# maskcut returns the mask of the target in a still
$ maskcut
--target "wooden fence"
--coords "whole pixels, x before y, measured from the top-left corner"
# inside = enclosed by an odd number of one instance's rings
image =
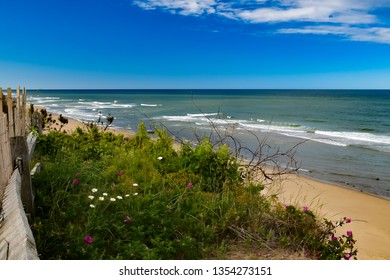
[[[31,134],[26,137],[26,100],[27,96],[25,88],[21,93],[19,86],[16,91],[16,98],[12,98],[12,91],[9,87],[5,97],[0,86],[0,196],[0,260],[5,259],[21,259],[25,260],[30,259],[39,259],[35,244],[35,241],[29,225],[28,218],[32,217],[34,213],[33,206],[34,197],[32,189],[30,169],[30,162],[32,153],[37,139]]]
[[[14,163],[12,158],[11,145],[11,138],[16,137],[25,137],[26,121],[26,102],[27,94],[24,88],[21,95],[20,87],[17,88],[16,93],[16,99],[12,99],[12,92],[11,88],[7,88],[7,96],[3,96],[3,91],[1,87],[0,88],[0,139],[0,153],[1,157],[0,168],[0,203],[1,203],[5,188],[6,185],[12,174]]]

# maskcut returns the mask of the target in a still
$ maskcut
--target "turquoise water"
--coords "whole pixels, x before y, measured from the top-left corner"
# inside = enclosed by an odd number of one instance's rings
[[[58,113],[84,121],[98,120],[99,112],[103,115],[111,114],[115,117],[114,124],[116,128],[136,130],[139,121],[144,121],[148,128],[164,125],[174,136],[190,138],[194,136],[194,132],[198,134],[210,133],[210,122],[221,131],[228,129],[246,146],[254,151],[257,147],[257,139],[267,139],[268,144],[276,148],[287,149],[300,142],[295,157],[299,162],[302,174],[390,198],[390,91],[356,90],[202,90],[35,90],[29,90],[28,94],[29,102],[44,106],[50,111]]]

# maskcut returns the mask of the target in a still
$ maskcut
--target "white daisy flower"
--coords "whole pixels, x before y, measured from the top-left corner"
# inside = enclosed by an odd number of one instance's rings
[[[93,195],[89,195],[88,198],[92,200],[94,199],[94,196]]]
[[[114,198],[110,198],[110,201],[114,201],[113,202],[117,200]]]
[[[103,197],[99,197],[100,202],[101,201],[104,201],[105,198]]]
[[[138,195],[138,194],[137,192],[132,195],[136,196]]]
[[[136,183],[133,184],[134,187],[138,187],[138,184]]]
[[[122,200],[124,198],[121,196],[117,196],[117,197],[118,200]]]
[[[104,196],[108,196],[108,194],[106,193],[101,194]]]
[[[126,193],[125,197],[129,197],[131,195],[127,194]]]
[[[90,205],[89,204],[90,208],[95,208],[95,205],[91,204]]]
[[[161,156],[160,156],[156,159],[161,160],[164,158]]]
[[[91,191],[94,193],[98,191],[98,189],[97,188],[93,188]]]

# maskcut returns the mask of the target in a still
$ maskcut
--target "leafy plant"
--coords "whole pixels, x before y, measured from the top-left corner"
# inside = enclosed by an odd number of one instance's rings
[[[194,147],[183,143],[179,152],[172,148],[172,140],[166,131],[160,130],[156,132],[157,139],[151,138],[142,122],[137,134],[130,138],[102,131],[93,126],[86,129],[78,128],[71,134],[53,131],[39,137],[36,154],[43,166],[42,172],[36,175],[33,182],[36,192],[36,216],[32,227],[41,259],[192,259],[213,258],[217,252],[229,251],[229,244],[237,244],[237,240],[254,248],[286,248],[306,251],[312,258],[336,259],[356,257],[352,233],[334,239],[335,229],[348,221],[341,222],[336,225],[328,221],[319,221],[310,210],[281,205],[274,197],[266,197],[261,192],[264,187],[260,182],[242,180],[237,158],[231,156],[228,146],[222,145],[215,149],[207,137]]]

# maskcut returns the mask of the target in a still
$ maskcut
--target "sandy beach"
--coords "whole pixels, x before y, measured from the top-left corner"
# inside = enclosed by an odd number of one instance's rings
[[[352,222],[344,225],[341,229],[343,234],[348,230],[352,230],[354,236],[357,241],[356,246],[358,250],[357,258],[360,260],[390,260],[390,200],[388,200],[355,190],[312,179],[304,176],[294,174],[283,177],[281,181],[275,184],[269,191],[277,194],[282,203],[307,206],[320,217],[323,217],[329,220],[336,221],[344,217],[350,217]],[[83,127],[86,125],[72,118],[68,118],[68,124],[61,129],[69,132],[73,131],[76,127]],[[127,136],[133,136],[134,132],[115,130],[109,127],[107,131],[123,134]],[[58,119],[58,115],[52,114],[54,119]],[[53,127],[59,129],[58,124]]]
[[[350,217],[352,222],[344,225],[341,229],[340,234],[345,234],[347,230],[352,230],[355,239],[357,240],[356,245],[358,252],[357,256],[359,260],[390,260],[390,201],[383,198],[374,196],[369,194],[324,182],[298,175],[288,175],[280,182],[278,191],[280,200],[287,204],[289,203],[303,206],[307,206],[319,216],[332,221],[336,221],[344,217]]]

